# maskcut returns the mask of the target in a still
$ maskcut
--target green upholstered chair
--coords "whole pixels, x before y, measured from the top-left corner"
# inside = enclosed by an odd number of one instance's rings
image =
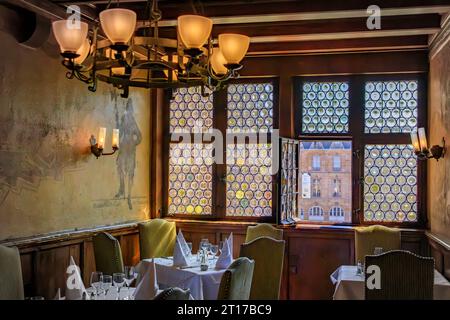
[[[283,230],[275,228],[271,224],[261,223],[263,224],[258,224],[254,226],[249,226],[247,229],[246,238],[245,242],[249,242],[257,238],[262,237],[268,237],[272,238],[276,240],[283,240]]]
[[[250,292],[254,268],[254,261],[251,260],[245,257],[241,257],[236,259],[223,274],[219,288],[218,296],[218,300],[248,300],[250,296]]]
[[[96,265],[96,270],[104,273],[105,274],[111,275],[114,273],[119,273],[123,272],[124,268],[121,249],[120,245],[118,240],[108,233],[103,232],[98,234],[93,237],[94,253]]]
[[[183,290],[177,287],[171,287],[173,288],[168,288],[159,293],[158,295],[154,297],[154,300],[189,300],[190,296],[190,291],[189,289],[185,290]]]
[[[433,300],[434,274],[434,259],[429,257],[422,257],[408,251],[394,250],[377,255],[367,255],[365,258],[365,269],[374,264],[380,268],[380,289],[370,289],[365,285],[365,300]],[[366,277],[370,276],[366,273]]]
[[[355,229],[355,263],[363,262],[366,255],[373,255],[375,247],[382,247],[384,252],[393,250],[397,250],[401,249],[401,234],[400,230],[378,225],[373,226],[365,227],[359,227]]]
[[[22,274],[20,255],[18,249],[15,247],[10,247],[0,246],[0,300],[24,300],[24,292]]]
[[[151,221],[139,224],[139,230],[140,252],[141,259],[158,258],[156,257],[172,256],[173,254],[176,237],[176,227],[175,222],[170,222],[163,219],[153,219]]]
[[[255,264],[250,295],[250,300],[278,300],[279,296],[282,274],[284,257],[285,241],[283,240],[277,240],[267,237],[260,237],[248,243],[241,244],[240,255],[242,257],[246,257],[255,261]]]

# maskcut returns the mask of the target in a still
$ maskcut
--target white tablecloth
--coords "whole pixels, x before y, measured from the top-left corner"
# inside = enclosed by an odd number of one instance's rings
[[[200,267],[184,268],[178,268],[173,266],[173,260],[166,258],[155,258],[156,274],[156,278],[161,290],[168,287],[178,287],[182,289],[189,289],[192,297],[196,300],[216,300],[217,298],[220,282],[223,274],[226,270],[216,270],[212,264],[207,271],[201,271]],[[140,272],[145,272],[149,269],[145,265],[146,263],[150,263],[152,259],[144,259],[136,266],[141,278],[143,276]],[[196,259],[191,259],[191,264],[197,264]]]
[[[332,283],[336,286],[333,298],[335,300],[363,300],[365,295],[364,282],[364,274],[357,274],[357,266],[341,266],[335,271],[330,276]],[[445,279],[439,272],[435,270],[434,285],[434,300],[450,300],[450,282]]]

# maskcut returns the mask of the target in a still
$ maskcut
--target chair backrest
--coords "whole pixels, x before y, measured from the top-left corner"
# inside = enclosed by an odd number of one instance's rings
[[[183,290],[177,287],[172,287],[164,290],[154,297],[154,300],[189,300],[190,296],[190,291],[189,289],[185,290]]]
[[[245,242],[249,242],[257,238],[262,237],[268,237],[272,238],[276,240],[283,240],[283,230],[274,227],[270,224],[265,223],[261,223],[254,226],[249,226],[247,229],[246,238]]]
[[[24,293],[22,273],[20,255],[18,249],[15,247],[10,247],[0,246],[0,300],[24,300]]]
[[[118,240],[108,233],[102,232],[93,236],[94,253],[96,265],[96,270],[101,272],[105,274],[111,275],[114,273],[119,273],[124,271],[123,259],[120,245]]]
[[[240,250],[240,257],[246,257],[255,261],[255,264],[251,289],[250,296],[250,300],[275,300],[279,299],[279,295],[282,275],[284,257],[285,241],[283,240],[277,240],[267,237],[260,237],[248,243],[242,244]]]
[[[176,227],[175,222],[170,222],[163,219],[153,219],[151,221],[139,224],[140,258],[143,259],[156,258],[166,256],[172,256],[176,238]]]
[[[369,289],[366,281],[365,290],[365,300],[433,300],[434,274],[434,259],[429,257],[422,257],[407,251],[395,250],[378,255],[369,255],[365,257],[365,268],[375,265],[379,267],[380,275],[380,289]],[[368,282],[376,281],[373,276]],[[367,279],[373,272],[365,275]]]
[[[373,225],[375,226],[355,228],[355,263],[361,262],[362,264],[366,255],[373,255],[375,247],[382,247],[384,252],[401,249],[401,234],[400,230],[378,225]]]
[[[248,300],[250,296],[251,285],[254,268],[254,261],[251,260],[245,257],[240,257],[234,261],[224,273],[222,277],[221,282],[219,287],[218,300]]]

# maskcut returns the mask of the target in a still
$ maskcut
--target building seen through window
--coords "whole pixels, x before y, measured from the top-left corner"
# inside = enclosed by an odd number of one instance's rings
[[[301,185],[299,204],[299,220],[308,221],[339,222],[351,222],[352,196],[351,184],[352,154],[352,145],[351,141],[337,141],[329,140],[327,141],[302,141],[300,144],[300,154],[299,161]],[[319,197],[320,197],[320,203],[317,202]]]

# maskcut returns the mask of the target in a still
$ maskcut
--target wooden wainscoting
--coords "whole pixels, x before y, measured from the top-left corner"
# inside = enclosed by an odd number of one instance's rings
[[[23,275],[26,296],[41,295],[48,299],[52,298],[59,287],[64,295],[66,271],[71,255],[80,267],[85,284],[89,285],[89,279],[91,272],[95,270],[95,263],[92,240],[93,235],[101,231],[106,231],[117,237],[120,242],[125,265],[134,265],[140,261],[139,248],[139,237],[137,223],[132,223],[115,226],[91,229],[74,232],[64,232],[48,236],[17,240],[0,243],[4,245],[20,247]],[[342,264],[354,264],[354,232],[352,227],[342,227],[301,225],[293,228],[283,228],[286,245],[286,250],[281,291],[281,299],[331,299],[334,288],[329,277],[334,270]],[[193,243],[194,252],[197,250],[201,239],[207,238],[213,243],[217,243],[233,233],[234,244],[233,253],[236,258],[239,254],[240,246],[245,240],[246,230],[250,223],[234,222],[214,222],[175,220],[178,230],[182,230],[186,239]],[[428,246],[424,231],[404,229],[402,233],[402,247],[422,255],[428,255]],[[438,267],[450,274],[450,257],[448,253],[440,258],[434,253]]]
[[[39,237],[18,240],[0,243],[7,246],[16,246],[20,249],[22,269],[25,291],[25,296],[42,296],[48,299],[53,298],[59,287],[64,295],[66,279],[66,270],[72,256],[80,268],[84,283],[89,286],[90,276],[91,272],[96,270],[93,247],[92,238],[96,233],[103,231],[109,232],[119,240],[122,250],[125,265],[134,265],[139,262],[139,241],[137,223],[132,223],[106,227],[98,228],[72,232],[65,232]]]
[[[427,236],[430,247],[431,252],[431,256],[433,256],[435,260],[435,268],[442,274],[450,281],[450,238],[446,237],[429,232],[426,232],[426,236]]]

